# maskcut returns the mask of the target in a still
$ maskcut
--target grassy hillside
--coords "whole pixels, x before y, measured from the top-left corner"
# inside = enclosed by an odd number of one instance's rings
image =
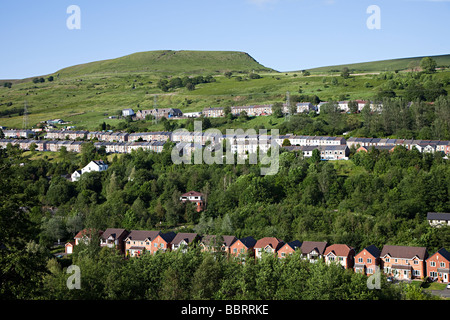
[[[135,54],[117,59],[95,62],[63,69],[54,75],[55,80],[35,83],[30,78],[12,82],[11,88],[2,86],[5,81],[0,80],[0,126],[22,128],[24,103],[28,106],[28,119],[29,127],[34,126],[42,121],[58,118],[68,121],[80,129],[96,130],[103,121],[114,126],[124,120],[108,118],[119,114],[121,109],[130,108],[136,110],[153,108],[156,97],[157,106],[179,108],[184,112],[199,111],[206,107],[217,107],[272,103],[285,101],[287,90],[293,95],[316,95],[323,101],[353,99],[371,99],[389,82],[384,77],[369,74],[353,75],[346,80],[335,74],[313,74],[304,77],[300,72],[279,73],[262,66],[247,54],[236,52],[153,51]],[[160,79],[170,79],[175,76],[195,76],[200,75],[213,75],[215,82],[198,84],[194,90],[190,91],[183,87],[164,92],[156,86]],[[445,89],[450,92],[450,69],[440,70],[433,77],[446,81]],[[154,126],[149,122],[142,124],[148,130],[162,130],[161,124]],[[256,120],[248,126],[259,125],[269,126],[268,121]],[[254,71],[260,75],[261,79],[250,79],[249,73]],[[231,78],[223,75],[225,70],[233,70]],[[401,96],[403,91],[397,88],[396,93]]]
[[[57,72],[61,76],[77,76],[90,74],[127,73],[137,73],[147,72],[167,74],[173,74],[188,73],[186,74],[223,73],[224,71],[249,72],[272,71],[272,69],[265,67],[257,62],[247,53],[230,51],[177,51],[165,50],[163,51],[153,51],[136,53],[119,58],[88,63],[65,68]]]
[[[308,69],[309,72],[314,73],[327,73],[344,69],[342,68],[347,67],[353,72],[378,72],[393,71],[398,70],[400,71],[409,69],[413,65],[418,66],[420,62],[423,57],[411,57],[413,58],[392,59],[388,60],[384,60],[369,62],[349,64],[330,66]],[[448,55],[431,56],[437,63],[438,66],[450,66],[450,54]]]

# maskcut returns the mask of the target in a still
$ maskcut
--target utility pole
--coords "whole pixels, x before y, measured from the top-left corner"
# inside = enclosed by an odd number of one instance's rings
[[[157,100],[158,96],[156,95],[154,95],[154,98],[153,107],[156,113],[157,103]],[[153,116],[152,123],[154,125],[156,125],[158,121],[157,116],[156,118],[156,114]]]
[[[27,102],[25,101],[24,107],[23,120],[23,124],[22,126],[25,131],[28,127],[28,117]]]

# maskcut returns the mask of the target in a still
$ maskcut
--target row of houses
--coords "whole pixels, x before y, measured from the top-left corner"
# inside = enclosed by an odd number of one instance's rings
[[[232,145],[245,144],[257,144],[261,141],[267,141],[269,145],[271,137],[267,135],[247,134],[236,134],[230,135],[218,133],[204,132],[191,132],[180,130],[173,132],[140,132],[131,134],[120,132],[96,132],[64,130],[53,130],[47,132],[45,139],[75,140],[77,139],[86,140],[95,139],[99,141],[112,142],[162,141],[197,143],[204,145],[209,141],[220,144],[223,140],[227,139]],[[415,148],[424,153],[442,152],[447,155],[450,151],[450,141],[444,140],[393,139],[385,138],[359,138],[353,137],[346,139],[341,137],[296,135],[292,134],[280,135],[275,141],[281,147],[284,141],[288,139],[290,146],[341,146],[346,145],[350,148],[355,147],[359,151],[369,151],[372,147],[376,149],[392,151],[395,146],[403,146],[410,150]],[[296,148],[303,151],[306,157],[311,152],[310,148]],[[12,137],[21,137],[18,133]]]
[[[195,244],[201,247],[201,250],[211,252],[222,252],[230,257],[234,257],[244,260],[250,256],[259,259],[264,254],[273,254],[281,260],[299,250],[303,258],[313,264],[321,258],[327,263],[337,263],[346,269],[350,269],[368,275],[374,274],[377,270],[381,270],[387,275],[402,280],[423,279],[427,277],[439,282],[448,283],[450,278],[450,252],[442,248],[430,256],[426,247],[384,245],[381,251],[375,245],[371,245],[358,252],[353,248],[345,244],[330,244],[325,241],[302,241],[297,240],[286,242],[274,237],[267,237],[257,240],[250,236],[239,239],[231,235],[218,236],[212,235],[201,236],[196,233],[179,233],[150,230],[128,230],[116,228],[110,228],[103,231],[97,231],[100,239],[100,246],[116,248],[127,257],[138,257],[145,253],[153,254],[160,252],[180,250],[184,252],[191,246]],[[92,236],[91,231],[85,229],[79,232],[72,241],[66,243],[66,253],[72,253],[74,247],[82,241],[89,242]]]
[[[374,138],[356,138],[352,137],[352,138],[347,139],[347,146],[352,147],[362,148],[358,151],[367,151],[373,147],[373,148],[381,150],[387,150],[392,151],[394,146],[403,146],[409,150],[411,150],[414,148],[418,149],[421,153],[428,153],[441,152],[447,155],[450,151],[450,141],[444,140],[427,140],[405,139],[396,139]]]
[[[177,118],[202,117],[200,116],[215,118],[225,116],[225,107],[208,107],[198,112],[183,113],[180,109],[174,108],[157,108],[145,110],[139,110],[135,113],[133,109],[126,109],[122,110],[122,116],[131,116],[137,120],[143,120],[150,116],[158,119],[163,117],[168,118]],[[235,106],[230,107],[231,114],[235,116],[241,115],[244,111],[249,116],[265,116],[273,114],[273,104],[264,104],[262,105],[257,105]],[[292,109],[287,103],[283,104],[282,112],[286,114],[291,113],[294,109],[296,113],[308,113],[313,111],[319,114],[322,106],[330,102],[321,102],[316,105],[310,102],[299,102],[294,105]],[[372,111],[381,111],[382,105],[373,102],[362,100],[355,100],[358,112],[360,112],[366,105],[370,106]],[[342,112],[347,113],[351,111],[349,105],[350,101],[338,101],[335,106]]]
[[[49,130],[44,137],[45,139],[54,140],[94,140],[108,142],[124,142],[147,141],[165,141],[170,140],[171,132],[145,132],[133,133],[105,131],[86,131],[64,130]]]
[[[34,144],[36,151],[44,151],[59,152],[64,146],[68,152],[81,152],[83,144],[88,143],[84,141],[72,141],[68,140],[60,141],[35,140],[27,139],[20,140],[16,139],[0,139],[0,148],[6,148],[8,144],[16,145],[23,150],[30,150]],[[134,150],[140,149],[153,151],[158,153],[162,152],[165,142],[163,141],[144,141],[140,142],[95,142],[94,145],[97,149],[104,147],[106,153],[130,153]]]

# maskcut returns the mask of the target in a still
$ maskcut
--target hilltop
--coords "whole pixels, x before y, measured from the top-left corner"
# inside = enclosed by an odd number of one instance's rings
[[[207,73],[216,74],[228,71],[235,72],[270,72],[275,70],[266,67],[260,64],[248,54],[243,52],[229,51],[182,51],[163,50],[157,51],[140,52],[117,58],[77,65],[62,69],[54,73],[63,76],[76,76],[94,74],[146,73],[177,74],[203,74]]]

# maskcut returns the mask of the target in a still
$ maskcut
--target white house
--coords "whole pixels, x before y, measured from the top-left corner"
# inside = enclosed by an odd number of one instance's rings
[[[71,180],[74,181],[78,181],[80,179],[81,175],[81,170],[77,170],[73,172],[71,176]]]
[[[135,114],[134,110],[132,109],[125,109],[123,110],[122,111],[122,116],[125,117],[130,116],[134,116]]]
[[[92,161],[82,169],[81,170],[81,174],[94,171],[99,172],[107,170],[108,166],[103,160],[94,160]]]
[[[108,169],[108,165],[102,160],[94,160],[90,162],[90,163],[80,170],[76,170],[71,176],[72,181],[77,181],[80,179],[81,175],[87,172],[99,172],[104,171]]]

